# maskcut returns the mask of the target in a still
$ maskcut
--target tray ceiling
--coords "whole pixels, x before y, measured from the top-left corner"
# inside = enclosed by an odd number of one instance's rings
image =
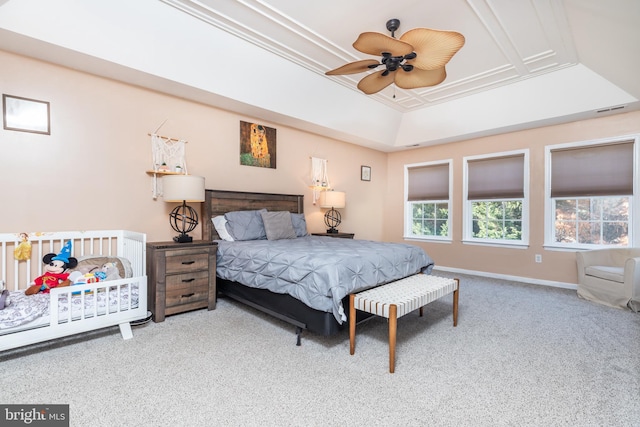
[[[633,0],[563,0],[398,0],[391,2],[373,2],[369,0],[326,0],[311,8],[308,2],[285,0],[139,0],[133,3],[119,0],[99,4],[70,0],[59,0],[54,7],[45,0],[0,1],[0,49],[12,51],[229,109],[384,151],[444,143],[467,138],[639,109],[640,84],[633,71],[640,68],[637,46],[640,42],[640,2]],[[355,87],[364,74],[325,77],[324,72],[351,61],[376,58],[357,52],[351,45],[362,31],[373,31],[388,34],[384,23],[392,17],[402,20],[396,36],[416,27],[458,31],[466,37],[466,44],[447,65],[447,79],[436,87],[404,90],[391,86],[374,95],[364,95]],[[51,12],[71,9],[74,15],[60,13],[55,26],[47,19]],[[165,66],[178,60],[181,67]],[[154,67],[164,59],[165,69]]]

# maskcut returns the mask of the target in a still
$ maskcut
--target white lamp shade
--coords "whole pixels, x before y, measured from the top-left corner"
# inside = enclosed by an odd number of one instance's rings
[[[162,178],[163,192],[163,200],[167,202],[203,202],[205,199],[205,181],[204,177],[191,175],[167,175]]]
[[[345,192],[333,191],[325,191],[320,193],[319,202],[321,208],[344,208],[346,204],[346,196]]]

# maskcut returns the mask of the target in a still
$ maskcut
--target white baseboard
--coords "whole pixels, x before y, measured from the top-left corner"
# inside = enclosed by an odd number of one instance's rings
[[[469,270],[439,266],[434,266],[433,270],[472,275],[497,279],[521,282],[531,284],[568,289],[577,290],[577,284],[553,281],[543,280],[526,277],[498,274],[479,271]]]

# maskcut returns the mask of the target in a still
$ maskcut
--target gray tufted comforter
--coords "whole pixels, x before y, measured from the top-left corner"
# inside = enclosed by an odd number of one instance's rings
[[[248,286],[267,289],[273,292],[289,294],[315,309],[332,313],[340,324],[346,319],[341,300],[348,294],[405,277],[419,272],[430,273],[434,264],[431,258],[419,247],[405,244],[313,236],[308,236],[295,239],[236,241],[218,241],[217,262],[217,277]]]

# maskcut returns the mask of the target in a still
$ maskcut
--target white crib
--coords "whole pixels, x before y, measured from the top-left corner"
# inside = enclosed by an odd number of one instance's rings
[[[123,230],[108,230],[104,231],[80,231],[37,233],[28,233],[28,239],[31,245],[31,257],[23,262],[14,259],[14,251],[21,242],[20,232],[0,234],[0,280],[9,291],[16,292],[25,290],[43,271],[42,257],[48,253],[57,253],[69,239],[73,244],[72,256],[78,258],[93,255],[118,257],[127,259],[131,263],[132,277],[65,287],[53,288],[48,296],[48,314],[25,324],[0,331],[0,351],[107,327],[118,325],[124,340],[132,338],[131,322],[139,321],[147,317],[146,234]],[[100,299],[105,306],[98,305]]]

